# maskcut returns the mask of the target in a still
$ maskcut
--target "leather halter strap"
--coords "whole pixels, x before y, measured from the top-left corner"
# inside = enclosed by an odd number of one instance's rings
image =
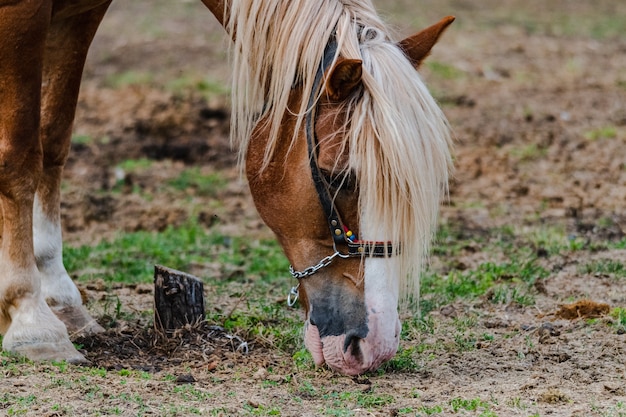
[[[335,206],[333,196],[328,183],[322,174],[317,161],[318,155],[318,144],[315,132],[315,121],[316,101],[320,94],[325,73],[334,60],[337,50],[337,41],[333,35],[326,46],[321,63],[315,77],[313,87],[307,105],[307,112],[305,120],[305,130],[311,171],[314,184],[329,227],[335,249],[338,245],[347,245],[348,253],[339,253],[343,257],[377,256],[381,257],[394,255],[393,248],[391,242],[361,241],[347,235],[349,230],[343,222]]]
[[[335,206],[333,197],[328,183],[322,174],[317,162],[318,144],[315,132],[315,122],[316,100],[320,95],[323,82],[324,74],[332,63],[337,51],[337,42],[333,35],[325,48],[322,61],[315,77],[313,87],[308,100],[305,121],[305,130],[312,177],[318,196],[326,218],[333,241],[334,253],[324,258],[316,264],[298,272],[291,265],[289,268],[291,275],[298,280],[298,284],[291,288],[286,302],[290,307],[294,306],[299,297],[299,289],[302,279],[308,278],[329,265],[337,257],[341,258],[370,256],[383,257],[394,255],[394,249],[391,242],[361,241],[347,235],[349,229],[344,225]],[[348,253],[339,252],[338,245],[347,245]]]

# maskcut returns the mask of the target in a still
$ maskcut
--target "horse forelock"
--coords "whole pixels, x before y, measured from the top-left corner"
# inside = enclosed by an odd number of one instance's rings
[[[261,113],[267,117],[271,127],[265,155],[266,164],[270,160],[279,138],[279,127],[286,111],[298,116],[292,140],[296,138],[308,109],[305,99],[296,110],[287,105],[294,82],[300,84],[305,92],[310,91],[326,45],[332,36],[337,37],[338,55],[363,61],[363,92],[346,106],[350,111],[346,137],[349,142],[350,164],[359,179],[361,219],[373,235],[361,235],[361,239],[377,240],[379,231],[383,231],[385,240],[398,243],[399,253],[388,261],[398,263],[402,300],[419,299],[419,274],[423,268],[435,229],[440,201],[445,192],[451,164],[449,130],[445,117],[416,71],[394,42],[369,1],[339,0],[300,1],[264,0],[233,0],[230,10],[230,32],[235,33],[234,56],[232,138],[239,147],[240,161],[244,160],[250,134]]]

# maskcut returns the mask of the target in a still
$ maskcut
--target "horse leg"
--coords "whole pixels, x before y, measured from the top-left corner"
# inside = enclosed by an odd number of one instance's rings
[[[82,13],[52,22],[47,38],[43,66],[43,80],[41,122],[40,136],[43,148],[43,173],[36,192],[34,204],[34,248],[37,266],[41,274],[43,296],[52,310],[65,324],[71,336],[92,334],[105,331],[89,314],[83,305],[81,295],[65,269],[62,259],[62,242],[60,216],[60,190],[63,168],[69,152],[72,128],[83,67],[89,47],[99,25],[110,3],[110,0],[103,5]]]
[[[74,362],[85,361],[83,357],[71,344],[65,326],[51,311],[42,294],[40,275],[36,265],[33,247],[32,225],[34,197],[42,171],[42,148],[39,140],[40,110],[43,50],[51,12],[51,1],[12,2],[0,5],[0,100],[2,106],[0,113],[0,204],[2,212],[2,242],[0,248],[0,332],[4,333],[2,349],[24,355],[34,360],[47,359],[63,359]]]

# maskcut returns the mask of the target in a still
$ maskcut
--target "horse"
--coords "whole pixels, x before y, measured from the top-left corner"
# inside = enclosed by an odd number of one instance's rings
[[[398,348],[401,327],[398,309],[419,295],[419,279],[436,225],[440,200],[445,193],[452,164],[450,126],[416,70],[454,17],[450,17],[397,43],[368,0],[285,1],[281,0],[201,0],[230,34],[234,68],[231,132],[259,214],[274,233],[291,265],[290,270],[297,283],[289,296],[292,303],[298,296],[305,313],[304,342],[316,363],[351,376],[374,370],[394,356]],[[0,331],[3,335],[2,349],[36,360],[63,360],[76,364],[87,360],[71,343],[69,335],[91,335],[104,330],[89,314],[63,264],[60,216],[61,176],[68,153],[82,70],[89,46],[111,0],[29,0],[0,2],[0,132],[0,202],[2,209],[0,260]]]

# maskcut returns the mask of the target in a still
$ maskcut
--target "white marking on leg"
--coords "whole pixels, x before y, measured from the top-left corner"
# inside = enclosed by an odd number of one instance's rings
[[[38,196],[36,194],[33,211],[33,232],[35,257],[42,281],[42,295],[52,305],[69,306],[82,305],[80,293],[66,271],[62,258],[62,236],[61,227],[58,221],[49,219],[44,213]]]

